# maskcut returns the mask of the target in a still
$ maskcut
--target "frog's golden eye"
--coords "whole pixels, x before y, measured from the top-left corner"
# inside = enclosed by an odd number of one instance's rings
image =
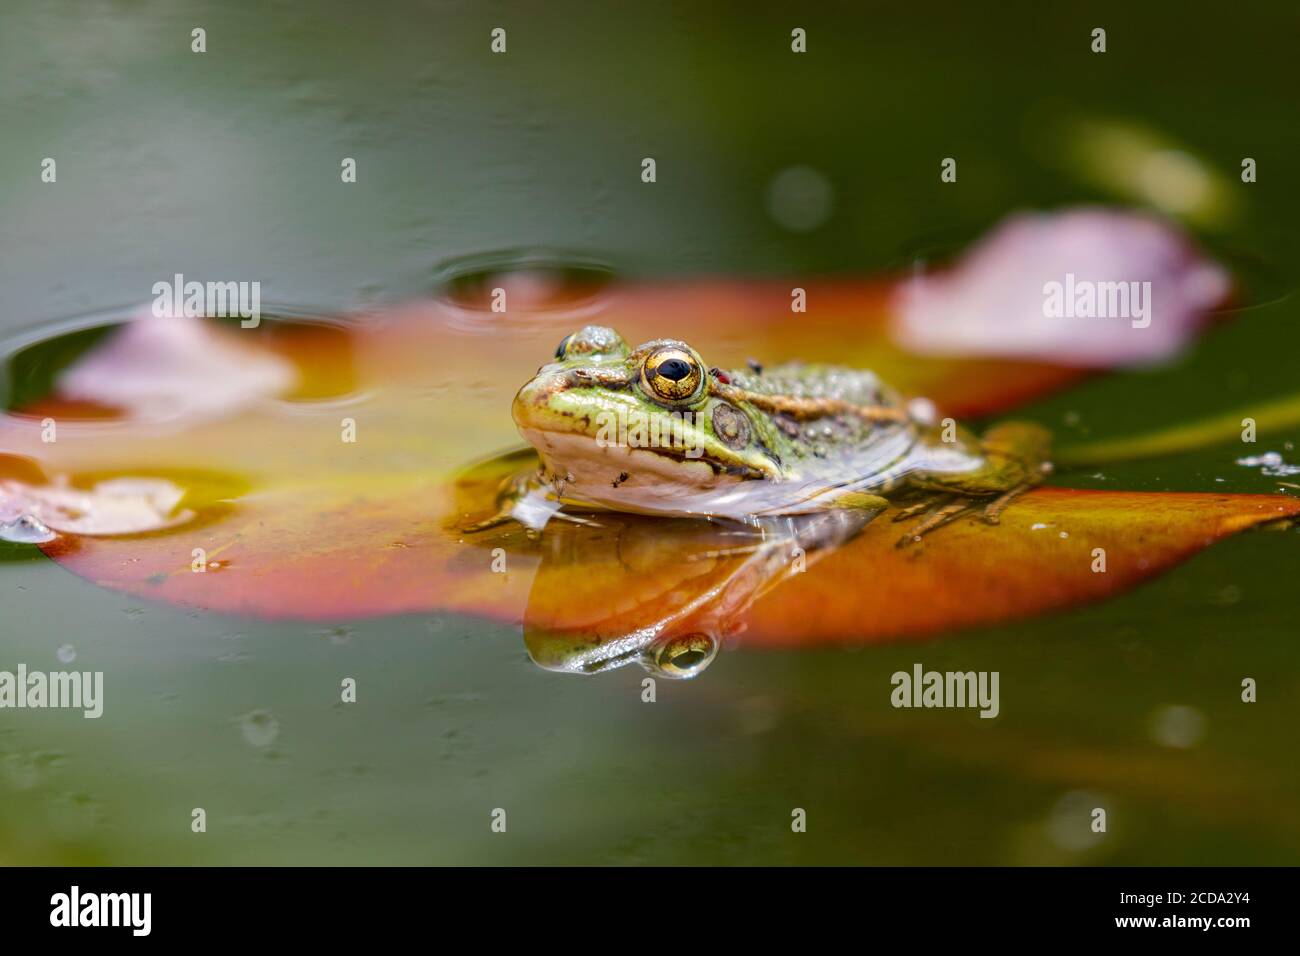
[[[569,343],[573,337],[573,334],[569,334],[563,338],[555,350],[555,358],[558,360],[563,360]]]
[[[718,642],[710,635],[703,632],[696,632],[672,638],[654,652],[654,666],[652,670],[666,677],[683,679],[697,676],[711,663],[718,649]]]
[[[690,399],[695,396],[703,380],[701,367],[697,359],[688,351],[680,347],[668,346],[653,352],[645,361],[642,371],[642,379],[645,386],[655,397],[672,402],[678,402]]]

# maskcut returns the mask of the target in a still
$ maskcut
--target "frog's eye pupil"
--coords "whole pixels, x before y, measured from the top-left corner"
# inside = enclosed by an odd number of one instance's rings
[[[657,374],[673,381],[679,381],[687,377],[692,371],[691,367],[686,361],[676,358],[671,358],[664,361],[657,366]]]
[[[573,336],[571,334],[564,337],[557,347],[555,354],[555,358],[559,360],[563,359],[568,345]]]
[[[667,346],[656,351],[647,358],[642,367],[642,378],[645,388],[656,398],[665,402],[678,403],[690,401],[696,396],[704,380],[702,368],[698,360],[679,346]]]

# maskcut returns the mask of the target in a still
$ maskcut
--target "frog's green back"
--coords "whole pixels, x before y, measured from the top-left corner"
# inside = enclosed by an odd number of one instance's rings
[[[920,433],[915,423],[909,420],[876,422],[847,412],[807,418],[766,410],[751,402],[739,401],[746,412],[757,423],[779,461],[783,473],[792,478],[821,479],[829,485],[846,484],[896,466],[912,451]],[[756,370],[749,369],[726,371],[724,375],[738,392],[791,399],[830,399],[861,407],[902,409],[902,399],[895,391],[885,386],[873,372],[832,365],[793,362]]]

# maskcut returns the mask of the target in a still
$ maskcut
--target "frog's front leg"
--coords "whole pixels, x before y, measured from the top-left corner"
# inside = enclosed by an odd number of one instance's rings
[[[479,521],[462,525],[460,529],[463,533],[478,533],[511,523],[520,523],[533,528],[537,520],[523,520],[539,509],[529,507],[529,503],[555,501],[554,506],[546,505],[540,510],[551,511],[558,510],[559,504],[554,498],[539,469],[531,468],[511,475],[502,481],[495,498],[496,512],[489,517]]]

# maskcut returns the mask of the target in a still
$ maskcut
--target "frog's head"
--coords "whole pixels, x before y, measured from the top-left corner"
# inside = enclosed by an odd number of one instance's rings
[[[712,663],[719,649],[718,639],[706,631],[696,631],[664,638],[648,638],[648,629],[614,639],[592,640],[590,636],[525,629],[525,645],[534,663],[547,670],[584,675],[603,673],[635,662],[649,673],[660,678],[685,680],[699,676]]]
[[[513,417],[523,437],[537,448],[549,473],[577,496],[625,510],[656,511],[655,498],[668,500],[675,491],[712,489],[731,482],[780,476],[779,460],[772,454],[768,423],[718,394],[716,374],[693,348],[680,340],[660,339],[631,350],[618,333],[608,327],[588,326],[562,340],[554,356],[518,393],[513,403]]]

